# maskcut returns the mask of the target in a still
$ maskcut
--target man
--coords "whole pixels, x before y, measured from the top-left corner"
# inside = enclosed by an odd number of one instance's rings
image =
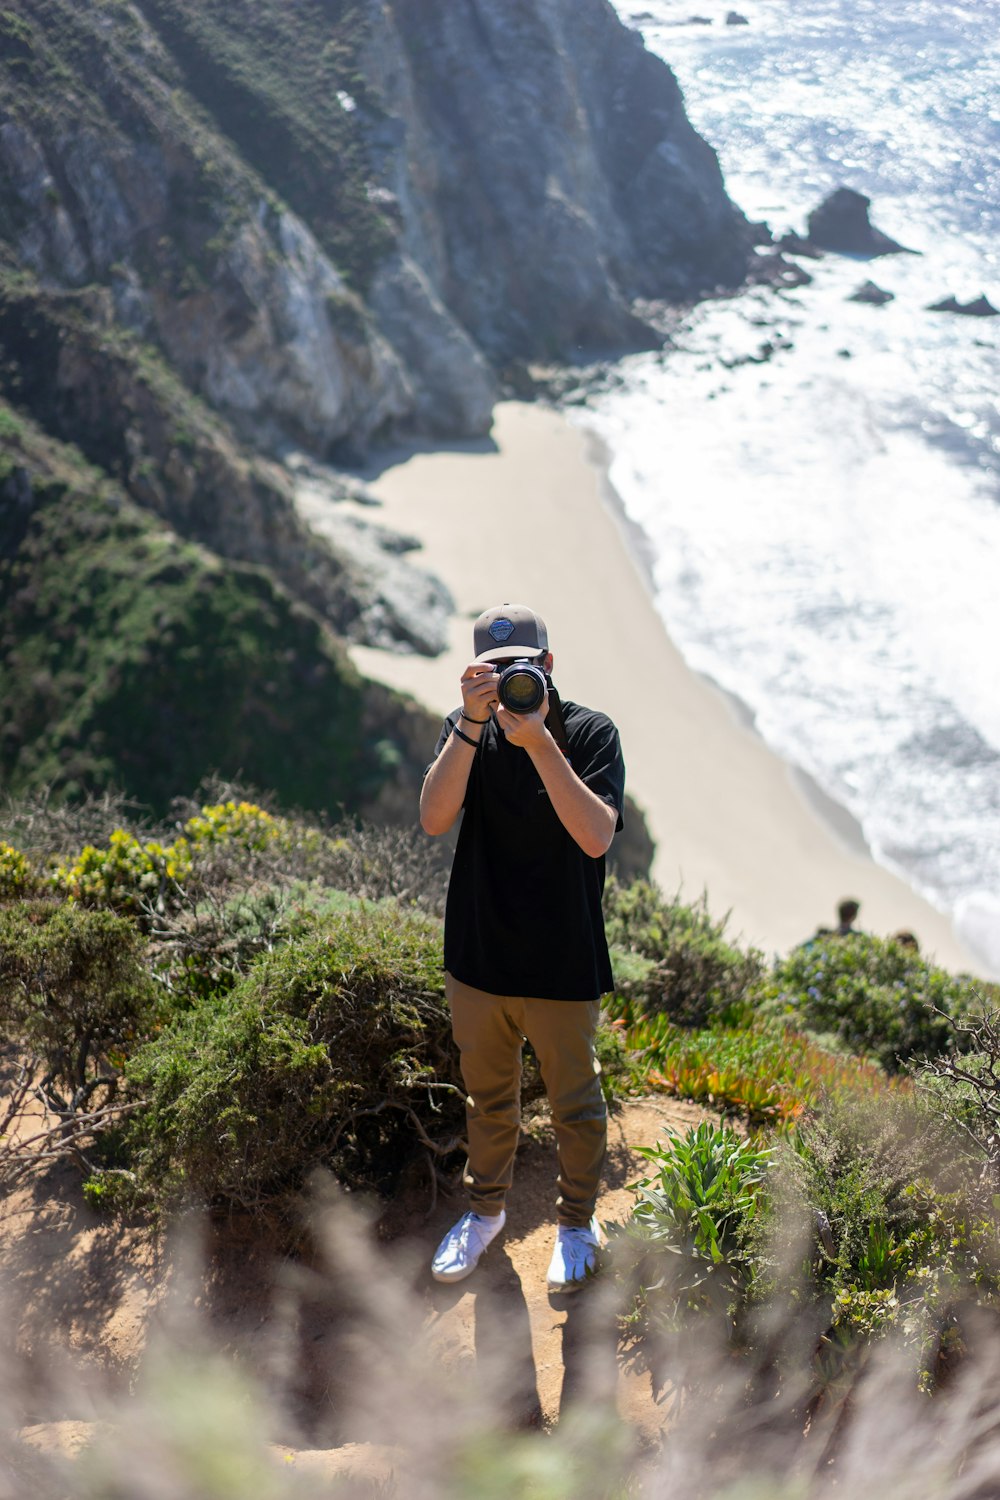
[[[841,937],[858,935],[859,930],[854,925],[860,913],[860,903],[852,898],[845,898],[839,903],[837,908],[838,924],[835,930],[835,935]]]
[[[463,814],[447,899],[445,930],[446,991],[467,1094],[469,1210],[442,1241],[431,1265],[436,1280],[457,1281],[470,1274],[503,1225],[519,1132],[521,1048],[527,1037],[537,1056],[552,1110],[559,1160],[556,1242],[548,1272],[549,1289],[568,1292],[581,1286],[595,1263],[601,1234],[593,1213],[606,1145],[606,1111],[594,1048],[600,996],[613,986],[601,908],[605,854],[622,822],[624,767],[616,728],[604,714],[560,700],[551,684],[552,656],[543,619],[525,606],[506,604],[483,613],[474,625],[473,660],[461,675],[462,706],[447,718],[422,789],[419,816],[427,834],[444,835]],[[501,672],[511,661],[527,659],[545,674],[541,705],[532,712],[513,712],[497,698]]]

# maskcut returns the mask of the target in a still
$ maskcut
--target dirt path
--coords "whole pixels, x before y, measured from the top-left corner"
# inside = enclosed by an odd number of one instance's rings
[[[647,1438],[660,1429],[665,1414],[652,1393],[648,1374],[624,1368],[619,1360],[613,1310],[600,1291],[600,1280],[574,1294],[550,1294],[545,1276],[555,1237],[556,1153],[552,1128],[545,1124],[521,1140],[505,1229],[471,1277],[455,1286],[436,1285],[424,1269],[421,1286],[432,1345],[444,1361],[468,1363],[471,1377],[475,1366],[492,1363],[516,1373],[509,1394],[508,1416],[514,1424],[552,1424],[566,1404],[596,1381],[606,1393],[614,1390],[620,1414]],[[652,1145],[709,1117],[701,1106],[664,1097],[628,1101],[610,1118],[608,1155],[597,1213],[601,1221],[625,1220],[635,1199],[627,1186],[645,1173],[646,1164],[634,1148]],[[422,1243],[425,1267],[441,1237],[464,1209],[463,1198],[440,1201],[429,1218],[413,1213],[390,1227]]]
[[[519,1149],[506,1229],[470,1279],[453,1287],[434,1284],[427,1267],[435,1245],[465,1207],[463,1195],[440,1199],[430,1216],[416,1194],[392,1206],[380,1223],[380,1234],[412,1257],[412,1283],[432,1352],[446,1367],[468,1368],[470,1381],[503,1370],[502,1419],[515,1426],[551,1424],[576,1396],[596,1383],[615,1398],[621,1415],[648,1441],[662,1428],[665,1412],[652,1393],[648,1376],[624,1368],[618,1356],[614,1316],[601,1291],[601,1279],[574,1295],[550,1295],[544,1279],[553,1244],[556,1159],[551,1127],[539,1116]],[[12,1195],[0,1209],[0,1286],[7,1311],[16,1310],[22,1429],[34,1445],[72,1452],[86,1442],[90,1420],[85,1386],[92,1376],[123,1389],[139,1362],[177,1269],[146,1233],[96,1216],[81,1199],[78,1176],[66,1166]],[[209,1269],[194,1300],[208,1316],[220,1345],[261,1373],[287,1266],[278,1268],[266,1249],[230,1238],[221,1261]],[[666,1098],[627,1101],[610,1121],[609,1152],[598,1215],[602,1221],[626,1218],[633,1199],[626,1186],[643,1174],[644,1164],[634,1149],[688,1128],[707,1116],[698,1106]],[[319,1421],[310,1447],[348,1453],[356,1433]],[[326,1330],[335,1339],[337,1317],[330,1305],[305,1336],[321,1359]],[[67,1354],[84,1379],[52,1389],[53,1360],[67,1364]],[[337,1392],[328,1381],[315,1395],[335,1407]],[[287,1453],[307,1458],[299,1440]],[[331,1473],[340,1462],[330,1453]],[[309,1463],[323,1462],[313,1451]]]

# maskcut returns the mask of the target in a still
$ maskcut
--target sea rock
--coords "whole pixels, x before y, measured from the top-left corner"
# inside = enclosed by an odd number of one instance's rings
[[[935,303],[928,306],[927,310],[939,312],[948,312],[966,316],[981,317],[992,317],[1000,315],[1000,309],[995,308],[984,295],[965,303],[959,302],[952,294]]]
[[[748,18],[739,12],[731,10],[727,14],[725,18],[725,24],[728,26],[744,26],[749,25]]]
[[[755,285],[767,285],[785,288],[793,288],[806,286],[812,283],[813,278],[805,269],[794,262],[786,260],[778,249],[770,250],[765,248],[759,249],[748,273],[748,281]]]
[[[792,231],[786,231],[776,242],[777,248],[785,253],[812,259],[821,259],[823,252],[810,240]]]
[[[848,187],[839,187],[808,215],[808,239],[813,245],[826,250],[872,258],[890,253],[914,253],[872,226],[869,219],[870,198]]]
[[[880,287],[868,279],[858,287],[846,300],[854,302],[876,305],[883,305],[895,299],[895,294]]]

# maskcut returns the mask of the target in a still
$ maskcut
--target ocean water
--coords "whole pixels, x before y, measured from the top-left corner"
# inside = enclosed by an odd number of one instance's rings
[[[612,455],[612,483],[648,539],[659,611],[688,661],[746,702],[763,736],[786,758],[802,766],[859,819],[875,856],[949,913],[985,973],[1000,974],[1000,418],[996,403],[1000,322],[926,311],[941,296],[1000,298],[1000,6],[992,0],[752,0],[739,8],[750,25],[725,26],[726,4],[619,0],[619,13],[671,64],[684,91],[689,117],[718,151],[730,193],[751,217],[804,232],[806,212],[841,183],[872,198],[871,221],[920,255],[801,262],[815,281],[795,291],[754,291],[696,308],[684,321],[669,352],[626,359],[579,417],[602,435]],[[895,297],[881,308],[846,300],[869,278]]]

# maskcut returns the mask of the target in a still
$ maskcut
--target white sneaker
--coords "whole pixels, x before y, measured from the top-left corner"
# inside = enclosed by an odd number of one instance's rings
[[[604,1244],[605,1238],[595,1216],[587,1226],[575,1227],[559,1225],[557,1229],[556,1242],[547,1273],[547,1285],[550,1292],[569,1292],[579,1290],[596,1269],[598,1249]]]
[[[453,1227],[440,1243],[431,1264],[432,1276],[439,1282],[457,1282],[471,1274],[485,1251],[503,1228],[506,1215],[503,1209],[498,1216],[486,1217],[469,1211]]]

